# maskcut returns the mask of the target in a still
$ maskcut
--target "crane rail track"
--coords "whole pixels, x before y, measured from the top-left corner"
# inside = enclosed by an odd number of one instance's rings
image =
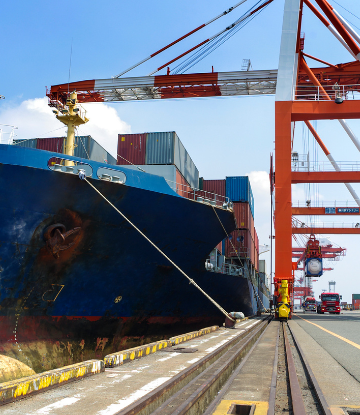
[[[332,415],[328,404],[297,340],[289,325],[285,322],[281,322],[279,326],[278,341],[274,365],[274,369],[271,386],[268,415],[287,414],[300,415],[311,414]],[[284,371],[284,361],[286,366]],[[286,384],[287,388],[283,386]]]

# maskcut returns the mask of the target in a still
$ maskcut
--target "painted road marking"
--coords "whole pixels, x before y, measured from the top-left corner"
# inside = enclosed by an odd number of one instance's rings
[[[326,329],[321,326],[316,324],[297,315],[295,316],[298,317],[307,322],[334,336],[347,343],[360,350],[360,345],[337,334]]]
[[[145,385],[141,388],[132,394],[128,396],[117,401],[117,403],[109,405],[107,408],[98,412],[98,415],[113,415],[122,409],[128,406],[139,399],[155,389],[163,383],[172,378],[168,377],[161,377]]]

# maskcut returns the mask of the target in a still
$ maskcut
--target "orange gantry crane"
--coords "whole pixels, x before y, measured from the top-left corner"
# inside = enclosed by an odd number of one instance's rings
[[[291,192],[291,185],[295,183],[345,183],[359,207],[360,201],[351,185],[360,182],[360,171],[342,171],[312,126],[311,121],[337,119],[360,152],[360,144],[346,123],[344,119],[360,118],[360,99],[348,99],[360,93],[360,37],[326,0],[315,0],[317,7],[308,0],[285,0],[283,24],[278,70],[240,71],[234,72],[182,74],[169,74],[165,75],[122,78],[126,71],[113,78],[82,81],[52,86],[47,93],[50,105],[65,113],[70,91],[76,91],[79,102],[118,102],[136,100],[200,97],[266,94],[275,94],[275,164],[276,180],[274,180],[275,196],[275,261],[274,294],[276,313],[279,318],[291,318],[294,277],[297,262],[292,262],[292,234],[360,233],[360,227],[343,228],[310,226],[292,226],[292,215],[305,215],[342,214],[341,208],[326,212],[326,208],[305,207],[301,208],[292,207]],[[306,5],[352,56],[352,62],[341,64],[329,63],[304,52],[304,40],[301,36],[302,13]],[[292,168],[293,128],[296,122],[305,122],[332,165],[333,171],[315,171]],[[229,30],[269,5],[271,0],[264,2],[256,9],[249,12],[223,31]],[[215,19],[197,28],[151,55],[139,63],[144,62],[210,23]],[[211,37],[158,68],[156,72],[215,38]],[[305,58],[317,61],[326,66],[322,67],[310,68]],[[355,210],[345,214],[359,214],[359,209]],[[231,12],[232,7],[221,15]],[[245,0],[234,6],[242,4]]]

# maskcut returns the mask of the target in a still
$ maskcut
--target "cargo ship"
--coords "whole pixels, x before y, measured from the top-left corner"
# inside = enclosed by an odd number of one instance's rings
[[[99,149],[91,155],[90,149],[99,145],[93,140],[82,137],[81,142],[86,152],[80,157],[63,154],[61,138],[0,144],[0,188],[2,196],[0,238],[0,353],[19,360],[38,372],[93,358],[101,358],[109,353],[150,341],[224,322],[224,315],[109,204],[114,205],[209,295],[227,311],[241,311],[249,316],[269,306],[269,292],[256,270],[251,254],[223,252],[221,247],[245,242],[240,238],[229,245],[232,232],[241,232],[234,213],[234,206],[226,196],[195,187],[190,178],[197,179],[196,169],[189,168],[190,158],[180,145],[170,147],[170,163],[178,164],[183,173],[181,183],[173,182],[162,175],[145,172],[146,166],[120,165]],[[93,185],[106,199],[102,198],[89,184]],[[83,173],[89,183],[79,178]]]

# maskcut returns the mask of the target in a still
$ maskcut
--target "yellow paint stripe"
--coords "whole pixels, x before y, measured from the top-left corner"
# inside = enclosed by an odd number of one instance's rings
[[[304,318],[297,315],[295,316],[305,321],[332,335],[347,343],[360,350],[360,345],[348,339],[337,334],[326,329],[321,326],[310,321]]]
[[[230,407],[234,404],[241,405],[255,405],[255,410],[254,415],[267,415],[268,409],[269,407],[268,402],[254,401],[231,400],[222,400],[213,413],[213,415],[225,415],[229,413],[229,411]]]

